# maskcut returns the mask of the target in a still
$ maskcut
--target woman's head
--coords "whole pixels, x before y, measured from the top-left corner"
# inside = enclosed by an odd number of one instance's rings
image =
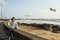
[[[15,21],[15,17],[12,17],[11,20],[14,21]]]

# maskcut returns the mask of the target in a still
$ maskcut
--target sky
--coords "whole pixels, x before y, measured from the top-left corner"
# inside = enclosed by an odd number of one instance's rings
[[[3,3],[3,6],[2,9],[3,9],[3,13],[2,14],[3,14],[3,18],[5,15],[7,18],[10,18],[13,17],[13,16],[17,18],[41,18],[41,19],[56,19],[56,18],[60,18],[60,5],[59,5],[60,4],[60,0],[2,0]],[[49,8],[53,8],[53,9],[56,9],[56,12],[50,11]],[[0,9],[1,9],[1,5],[0,5]],[[1,10],[0,10],[0,14],[1,14]],[[0,1],[1,2],[1,0]],[[1,4],[1,3],[0,4]]]

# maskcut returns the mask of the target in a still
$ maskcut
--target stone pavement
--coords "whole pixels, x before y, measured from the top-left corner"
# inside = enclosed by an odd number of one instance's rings
[[[4,38],[7,37],[8,37],[3,28],[3,24],[1,22],[0,24],[0,37]]]

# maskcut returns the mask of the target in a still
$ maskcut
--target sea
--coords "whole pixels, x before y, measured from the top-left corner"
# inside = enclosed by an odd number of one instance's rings
[[[47,24],[51,24],[60,25],[60,21],[53,21],[41,20],[17,20],[17,22],[24,23],[31,24],[32,23],[41,24],[46,23]]]

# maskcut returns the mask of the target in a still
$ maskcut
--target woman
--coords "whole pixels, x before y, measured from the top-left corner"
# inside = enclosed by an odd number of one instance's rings
[[[11,18],[10,27],[12,29],[17,29],[18,27],[18,25],[15,19],[15,17],[13,17]]]
[[[13,36],[14,32],[13,34],[13,29],[17,29],[18,27],[18,25],[15,19],[15,17],[12,17],[11,20],[9,30],[10,33],[9,34],[10,40],[11,38],[14,39],[14,34]]]

